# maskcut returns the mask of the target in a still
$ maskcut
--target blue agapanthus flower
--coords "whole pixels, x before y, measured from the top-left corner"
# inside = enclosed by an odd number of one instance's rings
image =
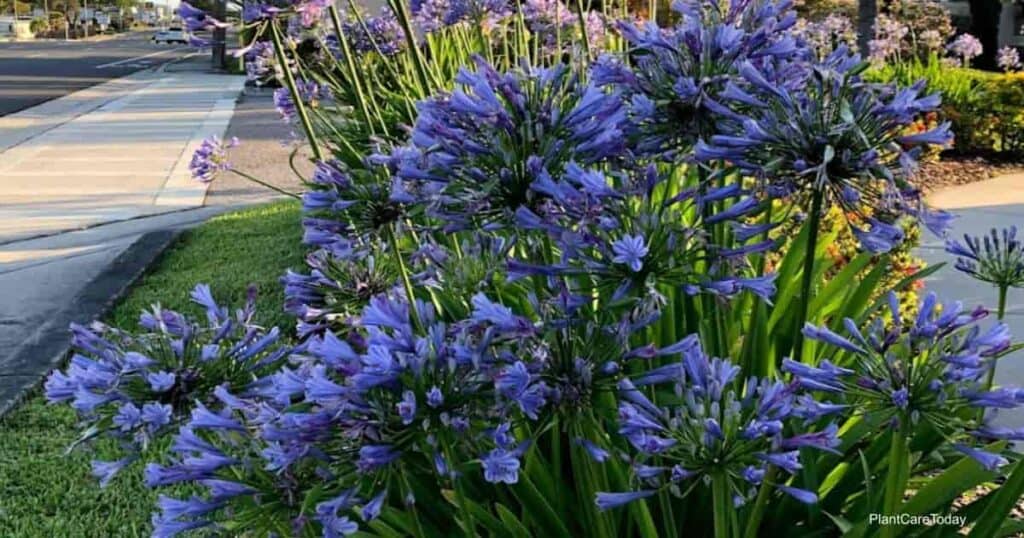
[[[856,412],[906,428],[924,422],[955,444],[954,448],[976,459],[988,468],[999,459],[970,446],[980,439],[1013,438],[1018,432],[994,428],[979,418],[978,410],[1014,408],[1024,404],[1024,390],[1008,387],[986,390],[983,379],[998,357],[1010,347],[1010,335],[1005,324],[997,323],[984,330],[979,324],[989,313],[981,308],[968,311],[959,302],[940,305],[932,292],[922,300],[915,318],[905,319],[894,294],[890,296],[891,325],[887,327],[880,317],[861,329],[851,318],[844,321],[847,337],[827,328],[808,325],[803,330],[804,335],[827,346],[840,355],[814,365],[785,361],[783,366],[805,389],[822,393],[835,399],[835,403],[849,406]]]
[[[213,135],[203,140],[193,155],[189,164],[189,169],[194,179],[207,183],[212,181],[222,172],[230,170],[232,166],[228,158],[227,150],[240,144],[236,136],[225,142],[220,137]]]
[[[90,327],[72,325],[74,353],[66,370],[52,371],[45,384],[45,396],[50,403],[67,402],[96,430],[92,435],[103,435],[125,439],[138,446],[145,446],[214,395],[216,387],[243,390],[256,376],[275,369],[292,348],[281,344],[277,327],[267,331],[253,323],[255,292],[251,292],[247,304],[234,315],[215,301],[208,285],[197,285],[191,299],[206,310],[207,324],[197,323],[176,312],[155,307],[141,316],[142,334],[131,334],[97,323]],[[94,473],[105,485],[128,460],[117,462],[94,462]]]
[[[965,234],[963,243],[956,240],[947,240],[946,251],[956,256],[956,269],[981,281],[990,283],[1001,288],[1018,287],[1024,286],[1024,246],[1018,238],[1016,226],[1000,230],[992,229],[988,235],[980,237],[972,237]]]
[[[940,102],[938,95],[922,96],[923,84],[903,89],[865,82],[858,76],[866,65],[842,46],[821,63],[815,65],[802,88],[793,91],[768,79],[762,70],[747,62],[740,69],[752,95],[733,95],[722,101],[728,105],[742,105],[745,111],[718,122],[719,133],[697,143],[694,157],[703,162],[725,161],[761,180],[764,191],[773,196],[794,196],[810,207],[810,200],[820,196],[823,207],[840,206],[845,213],[858,216],[849,223],[862,246],[871,253],[887,252],[903,240],[903,232],[894,221],[905,214],[918,219],[936,234],[944,235],[951,216],[925,206],[918,190],[907,181],[925,147],[950,143],[952,136],[947,122],[926,133],[907,134],[908,127],[922,114],[936,109]]]
[[[625,94],[631,119],[637,124],[638,149],[644,153],[674,160],[685,159],[687,150],[699,139],[711,135],[721,117],[732,114],[723,103],[728,96],[743,94],[739,68],[747,63],[763,65],[776,60],[779,67],[768,75],[774,83],[785,86],[800,80],[801,63],[788,61],[805,54],[789,31],[797,20],[788,0],[777,2],[769,0],[714,2],[677,0],[671,5],[680,17],[678,24],[670,28],[660,28],[652,22],[639,23],[620,21],[617,28],[629,47],[629,58],[635,65],[631,67],[608,55],[598,60],[591,69],[595,84],[617,88]]]
[[[635,451],[632,460],[636,491],[615,493],[599,493],[596,500],[599,508],[608,509],[650,496],[661,490],[687,493],[710,483],[713,476],[725,477],[730,497],[741,504],[756,495],[756,489],[765,479],[768,466],[773,466],[793,476],[802,468],[800,449],[807,448],[831,451],[839,444],[834,424],[820,431],[795,434],[798,386],[777,381],[740,378],[740,368],[727,360],[709,358],[704,352],[697,336],[692,335],[672,348],[683,360],[669,363],[619,383],[619,434],[626,438]],[[671,385],[677,396],[669,405],[656,405],[645,393],[648,387]],[[780,482],[774,486],[802,502],[816,503],[816,494]]]
[[[362,56],[373,52],[385,56],[393,56],[405,49],[407,41],[404,30],[391,8],[384,6],[378,16],[364,17],[362,21],[354,20],[346,21],[343,25],[343,30],[349,42],[350,47],[354,54]]]
[[[514,214],[520,232],[542,232],[561,252],[561,258],[546,264],[538,264],[516,259],[509,262],[509,278],[513,280],[528,276],[560,276],[564,278],[580,278],[594,286],[613,303],[630,296],[645,300],[658,300],[660,286],[669,286],[691,295],[702,293],[730,297],[747,290],[769,302],[774,294],[774,274],[754,276],[747,266],[746,257],[775,248],[774,241],[761,241],[753,234],[737,233],[734,246],[723,248],[713,244],[703,226],[723,223],[738,224],[760,212],[762,205],[737,183],[714,188],[676,188],[652,165],[638,172],[609,174],[570,163],[557,181],[531,159],[527,169],[533,171],[532,190],[546,197],[535,210],[521,206]],[[661,189],[677,189],[678,193],[666,199],[660,196]],[[524,235],[522,239],[527,245],[536,239]]]
[[[456,78],[457,89],[419,103],[419,115],[411,135],[412,148],[401,148],[391,160],[398,177],[408,184],[407,190],[426,198],[434,214],[448,223],[449,229],[511,225],[515,211],[520,207],[536,208],[546,196],[532,187],[539,171],[558,177],[570,161],[586,166],[626,159],[629,153],[622,135],[627,128],[624,109],[619,95],[584,83],[566,66],[561,64],[545,69],[524,65],[507,73],[499,73],[481,58],[476,57],[477,71],[463,69]]]

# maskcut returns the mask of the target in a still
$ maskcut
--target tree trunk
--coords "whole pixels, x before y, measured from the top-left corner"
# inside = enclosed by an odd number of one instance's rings
[[[1015,30],[1014,26],[1016,12],[1014,0],[1003,0],[1001,3],[1001,9],[999,18],[998,35],[998,44],[999,48],[1011,46],[1014,38]]]
[[[983,46],[983,54],[975,60],[974,64],[977,68],[992,70],[996,68],[995,58],[998,47],[998,26],[1002,3],[998,0],[969,0],[971,19],[971,28],[970,33],[977,37]]]
[[[875,24],[877,16],[877,0],[858,0],[858,38],[857,42],[859,51],[862,57],[866,58],[870,53],[869,42],[874,39],[875,28]]]

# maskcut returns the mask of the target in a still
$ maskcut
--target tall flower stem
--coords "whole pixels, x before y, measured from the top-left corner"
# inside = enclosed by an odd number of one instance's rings
[[[900,426],[896,426],[893,430],[888,461],[888,474],[883,502],[883,515],[894,516],[898,513],[905,489],[908,472],[908,441],[904,431],[903,422],[906,417],[900,417],[901,421]],[[897,535],[898,525],[887,525],[882,527],[881,532],[882,538],[891,538]]]
[[[357,101],[361,112],[367,125],[370,129],[371,133],[375,132],[373,127],[369,109],[363,90],[361,81],[353,59],[351,51],[338,14],[336,6],[332,3],[328,9],[334,30],[337,37],[342,54],[345,58],[345,64],[355,92]]]
[[[243,178],[283,195],[291,197],[297,200],[302,200],[301,196],[295,193],[287,191],[268,183],[248,174],[232,168],[230,171]]]
[[[997,320],[1001,322],[1004,319],[1005,315],[1008,287],[1000,284],[998,294],[998,301]],[[994,382],[996,368],[996,364],[994,361],[987,373],[985,388],[986,390],[990,390]]]
[[[821,220],[821,213],[824,196],[824,191],[815,188],[808,221],[808,229],[801,288],[800,303],[797,320],[793,352],[793,360],[800,363],[802,359],[804,340],[802,330],[808,319],[811,296],[811,289],[814,283],[814,265],[816,253],[816,246]]]
[[[715,538],[729,538],[729,515],[733,508],[731,497],[728,487],[728,479],[723,470],[715,473],[712,477],[713,514],[714,526],[714,532]]]
[[[282,39],[276,21],[271,21],[271,35],[277,60],[281,67],[285,84],[288,89],[297,112],[304,132],[310,145],[313,155],[317,161],[323,161],[324,157],[320,149],[302,97],[299,93],[285,53]]]
[[[583,0],[576,0],[575,5],[577,13],[578,21],[581,31],[584,48],[587,58],[591,58],[591,47],[587,28],[585,12],[583,4]]]
[[[410,318],[414,328],[418,330],[422,329],[422,327],[415,304],[415,295],[408,269],[399,247],[393,224],[386,227],[386,238],[390,245],[399,267],[403,284],[410,310]]]
[[[757,538],[760,525],[770,494],[770,485],[774,480],[776,469],[774,466],[768,466],[758,492],[754,505],[748,518],[743,536],[746,538]]]
[[[409,14],[405,2],[396,0],[389,0],[390,7],[397,17],[405,35],[406,41],[410,52],[417,76],[421,85],[422,91],[424,96],[431,95],[433,86],[427,73],[426,60],[422,51],[416,41],[416,34],[410,22]]]

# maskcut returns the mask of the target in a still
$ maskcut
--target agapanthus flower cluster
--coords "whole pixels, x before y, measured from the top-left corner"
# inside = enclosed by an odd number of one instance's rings
[[[240,144],[236,136],[225,142],[215,134],[202,141],[190,160],[189,169],[194,179],[204,182],[211,182],[222,172],[230,170],[232,166],[228,158],[228,150]]]
[[[1020,70],[1024,64],[1022,64],[1020,54],[1017,48],[1008,46],[999,49],[996,56],[997,66],[1005,72],[1012,72]]]
[[[632,459],[635,491],[597,494],[598,508],[608,509],[667,490],[680,497],[712,483],[715,477],[723,477],[734,503],[741,504],[753,498],[771,466],[793,476],[802,468],[801,449],[808,448],[832,451],[839,443],[836,425],[831,425],[819,431],[796,433],[799,419],[803,413],[796,384],[757,378],[741,379],[739,367],[727,360],[707,357],[696,334],[692,335],[672,349],[683,356],[679,362],[672,362],[619,383],[619,434],[625,436],[636,452]],[[815,503],[817,499],[814,492],[786,485],[784,477],[769,485],[805,503]],[[675,393],[668,403],[656,404],[643,393],[644,388],[670,385]]]
[[[956,256],[956,269],[978,280],[990,283],[1001,288],[1020,287],[1024,286],[1024,246],[1018,238],[1016,226],[999,230],[993,228],[987,236],[973,237],[965,234],[963,243],[956,240],[947,240],[946,251]]]
[[[882,15],[876,19],[874,39],[869,41],[869,56],[872,61],[883,62],[890,60],[898,60],[904,48],[904,41],[911,29],[905,24],[894,18]]]
[[[856,46],[857,35],[853,25],[849,18],[841,14],[829,14],[826,18],[816,21],[799,20],[794,29],[795,33],[806,42],[807,46],[811,49],[817,58],[825,58],[841,45],[851,48]]]
[[[923,204],[918,190],[907,181],[925,147],[948,144],[953,137],[946,122],[929,131],[908,134],[908,128],[921,114],[936,110],[941,102],[938,95],[922,96],[923,82],[904,89],[864,82],[858,75],[865,65],[842,47],[814,68],[803,89],[790,91],[763,78],[756,69],[744,68],[742,73],[753,89],[750,93],[729,98],[748,109],[744,114],[733,114],[719,125],[721,132],[697,144],[694,157],[703,162],[726,161],[762,181],[764,191],[771,196],[794,195],[806,201],[822,196],[824,206],[839,205],[847,215],[858,216],[848,222],[865,251],[886,252],[903,241],[903,232],[894,221],[905,214],[919,219],[933,232],[942,236],[952,217],[945,212],[932,210]]]
[[[324,101],[332,98],[330,87],[315,81],[299,79],[295,81],[297,91],[306,108],[317,108]],[[298,112],[289,88],[283,87],[275,90],[273,94],[273,101],[275,108],[286,123],[295,123],[298,119]]]
[[[880,316],[862,328],[849,318],[844,319],[845,337],[825,327],[807,325],[803,330],[804,335],[827,346],[831,358],[814,365],[786,361],[783,366],[804,388],[832,396],[835,404],[849,406],[851,411],[907,431],[924,422],[953,444],[953,448],[975,459],[989,470],[1007,462],[1002,457],[973,447],[979,440],[1024,438],[1024,432],[990,426],[985,420],[978,420],[980,410],[1012,409],[1024,405],[1024,390],[1008,387],[985,389],[983,377],[1010,344],[1010,334],[1005,324],[998,322],[983,330],[979,322],[989,314],[984,308],[965,310],[960,302],[939,304],[934,294],[930,293],[921,301],[915,318],[905,317],[894,294],[889,297],[891,321],[887,326]]]
[[[209,487],[209,498],[195,501],[216,509],[237,499],[240,511],[272,501],[293,519],[297,528],[319,527],[326,537],[357,525],[343,513],[361,504],[365,521],[375,518],[389,493],[409,499],[408,468],[432,469],[439,480],[446,483],[470,472],[480,473],[487,482],[515,483],[528,442],[517,439],[512,426],[516,421],[532,419],[545,403],[546,386],[526,368],[534,326],[483,296],[474,297],[471,317],[450,325],[436,320],[432,308],[419,302],[414,314],[406,301],[382,294],[371,301],[350,334],[328,332],[310,339],[302,352],[293,356],[288,366],[254,384],[259,398],[236,397],[222,392],[223,412],[198,407],[174,444],[179,457],[164,465],[152,465],[146,470],[148,484],[158,486],[187,482]],[[166,524],[187,523],[210,525],[209,511],[183,513],[165,509],[155,520]],[[266,475],[268,480],[238,481],[236,471]],[[318,501],[316,514],[300,518],[300,507]]]
[[[655,306],[663,299],[659,291],[666,286],[690,295],[705,293],[728,298],[747,290],[769,302],[774,292],[774,274],[744,277],[742,271],[748,256],[773,249],[776,243],[759,237],[760,226],[745,225],[742,221],[759,213],[762,205],[738,184],[709,189],[687,188],[666,200],[654,195],[667,183],[654,166],[635,174],[623,174],[610,178],[598,170],[586,169],[571,163],[557,180],[538,168],[533,188],[549,198],[534,211],[522,206],[516,213],[516,222],[521,230],[535,230],[547,234],[562,254],[557,262],[542,265],[514,259],[509,266],[510,278],[534,275],[584,278],[613,303],[631,297]],[[703,226],[725,224],[735,227],[735,243],[727,248],[713,244]],[[699,220],[686,215],[702,214]]]
[[[521,10],[524,22],[535,39],[539,40],[544,50],[550,53],[559,52],[576,47],[583,38],[583,27],[581,29],[578,12],[570,9],[560,0],[527,0],[522,3]],[[606,34],[604,23],[596,12],[588,11],[584,16],[584,25],[587,39],[591,47],[599,46],[604,41]]]
[[[349,41],[349,45],[355,54],[362,55],[376,52],[385,56],[393,56],[405,48],[406,44],[405,33],[392,10],[385,6],[377,16],[365,17],[362,21],[350,20],[344,23],[343,29]]]
[[[243,56],[247,79],[259,85],[267,84],[274,79],[275,73],[275,57],[272,43],[268,41],[262,41],[256,40],[246,51]]]
[[[462,23],[468,23],[477,25],[486,30],[493,27],[512,13],[511,6],[507,0],[421,0],[412,2],[411,8],[414,20],[418,28],[427,34]]]
[[[629,154],[624,134],[629,129],[620,95],[584,83],[566,66],[561,64],[545,69],[524,65],[507,73],[500,73],[477,56],[477,71],[461,70],[456,79],[457,89],[420,103],[419,115],[411,135],[412,146],[398,149],[388,160],[407,192],[428,204],[433,214],[446,221],[450,229],[509,225],[518,207],[536,208],[546,196],[532,186],[541,171],[558,176],[571,161],[583,166],[626,160]]]
[[[970,61],[983,53],[983,47],[980,41],[974,36],[965,32],[956,37],[947,47],[951,54],[960,59],[964,66],[969,65]]]
[[[592,67],[592,76],[596,84],[615,87],[626,94],[632,120],[638,124],[639,149],[646,154],[657,154],[669,159],[681,159],[697,139],[708,136],[721,115],[727,111],[721,101],[729,96],[742,95],[740,68],[755,69],[769,60],[779,60],[771,71],[764,71],[760,74],[783,87],[803,79],[801,64],[789,61],[805,54],[790,31],[797,20],[789,2],[758,1],[702,2],[679,0],[672,7],[681,15],[681,21],[673,28],[663,29],[650,22],[640,25],[620,20],[619,30],[629,47],[629,56],[636,68],[631,69],[606,55]]]
[[[67,370],[52,372],[45,384],[45,396],[50,403],[69,403],[94,429],[90,436],[106,435],[124,439],[142,447],[165,432],[218,390],[242,390],[259,377],[276,368],[291,349],[280,342],[278,328],[267,330],[253,323],[255,291],[251,289],[248,303],[233,315],[215,301],[207,285],[197,285],[191,298],[206,310],[207,324],[200,324],[179,313],[155,307],[140,317],[141,334],[131,334],[97,323],[90,327],[72,325],[74,352]],[[117,462],[94,462],[94,472],[104,485],[130,460],[129,456]]]

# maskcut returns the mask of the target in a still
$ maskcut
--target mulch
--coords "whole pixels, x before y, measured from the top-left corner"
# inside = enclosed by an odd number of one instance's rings
[[[943,155],[940,160],[922,163],[921,167],[917,173],[911,181],[926,193],[930,193],[943,188],[967,184],[992,178],[1000,175],[1024,172],[1024,161],[1010,161],[977,156]]]

